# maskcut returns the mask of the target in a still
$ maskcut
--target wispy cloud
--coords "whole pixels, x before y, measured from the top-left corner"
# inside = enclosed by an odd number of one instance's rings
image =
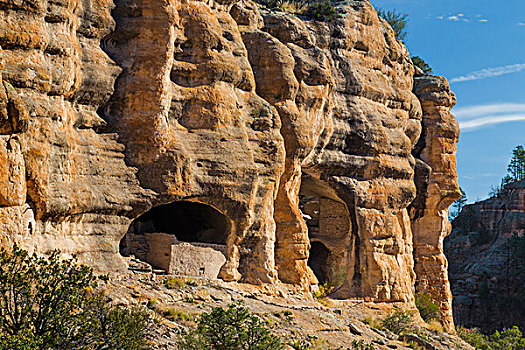
[[[466,22],[464,23],[477,22],[484,23],[488,22],[488,19],[484,18],[482,17],[484,16],[477,14],[474,18],[470,18],[463,13],[452,14],[450,13],[447,15],[440,15],[435,17],[436,19],[441,20],[445,20],[455,22]]]
[[[525,113],[525,104],[517,103],[500,103],[498,104],[477,105],[475,106],[454,108],[453,112],[457,119],[460,120],[469,119],[473,117],[477,117],[489,114],[508,113]]]
[[[467,132],[476,130],[487,126],[510,122],[521,121],[525,121],[525,104],[515,103],[501,103],[499,104],[482,105],[458,108],[453,109],[453,113],[459,122],[462,132]]]
[[[525,121],[525,114],[518,114],[514,115],[497,115],[485,117],[467,121],[460,123],[460,127],[462,131],[466,132],[467,131],[471,131],[486,126],[516,121]]]
[[[525,22],[520,22],[516,24],[519,26],[525,26]]]
[[[496,67],[487,68],[477,71],[475,71],[463,76],[456,77],[450,80],[453,83],[463,82],[484,79],[504,75],[521,72],[521,71],[525,70],[525,63],[516,64]]]

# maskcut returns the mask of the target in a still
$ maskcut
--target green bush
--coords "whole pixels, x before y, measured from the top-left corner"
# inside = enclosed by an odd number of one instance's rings
[[[515,327],[501,331],[501,332],[497,331],[492,335],[490,337],[490,349],[497,350],[525,350],[525,339],[521,331],[515,325]]]
[[[355,350],[375,350],[375,348],[373,344],[369,343],[365,343],[364,340],[356,341],[358,340],[353,340],[352,345],[352,349]]]
[[[429,74],[432,73],[432,69],[421,57],[417,56],[412,56],[411,59],[413,64],[421,69],[425,74]],[[466,196],[463,203],[463,205],[466,201]],[[458,201],[462,199],[463,199],[463,197],[458,200]],[[464,194],[463,190],[462,193],[463,194]]]
[[[304,13],[304,15],[308,17],[317,21],[332,21],[336,19],[337,13],[335,9],[331,4],[329,0],[323,0],[316,2],[309,4],[309,5]]]
[[[390,11],[386,11],[380,8],[377,8],[377,12],[379,16],[387,21],[394,31],[396,39],[403,41],[406,39],[407,33],[406,29],[408,22],[408,14],[399,12],[396,12],[396,10]]]
[[[427,293],[417,293],[415,297],[415,303],[418,310],[421,316],[425,322],[428,322],[436,319],[439,317],[440,309],[438,305],[434,302],[432,296]]]
[[[146,333],[149,323],[148,315],[139,310],[125,310],[108,306],[106,298],[93,291],[96,286],[91,268],[83,265],[77,265],[76,259],[60,260],[58,251],[53,252],[48,258],[39,258],[15,246],[11,251],[0,249],[0,350],[15,349],[23,350],[28,349],[51,350],[56,349],[144,349]]]
[[[413,326],[413,316],[411,313],[404,311],[396,311],[384,317],[381,321],[381,325],[385,328],[396,334],[400,335],[408,332],[412,330]]]
[[[184,337],[179,340],[179,348],[187,350],[243,350],[247,349],[252,350],[274,350],[283,349],[283,345],[278,337],[272,334],[269,328],[268,323],[262,320],[257,316],[251,314],[246,308],[235,305],[230,305],[226,310],[221,307],[214,308],[210,313],[203,313],[199,316],[197,327],[192,330]]]
[[[516,327],[515,327],[501,331],[496,331],[490,336],[484,335],[477,329],[468,329],[460,327],[457,327],[457,334],[465,341],[477,349],[486,350],[525,350],[525,339],[521,331]]]

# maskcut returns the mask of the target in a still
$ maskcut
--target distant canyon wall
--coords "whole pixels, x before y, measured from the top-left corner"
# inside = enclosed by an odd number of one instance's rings
[[[489,332],[514,326],[525,327],[525,265],[522,257],[525,252],[525,238],[520,238],[521,244],[513,238],[525,236],[525,180],[511,182],[505,186],[497,196],[465,206],[454,221],[452,234],[445,241],[446,254],[450,262],[449,271],[454,299],[454,316],[457,323],[467,327],[477,327]]]

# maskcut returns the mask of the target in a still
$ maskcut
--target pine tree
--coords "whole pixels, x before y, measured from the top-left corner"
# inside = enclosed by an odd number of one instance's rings
[[[512,152],[512,157],[507,169],[509,175],[512,179],[514,181],[520,180],[525,178],[525,150],[522,145],[518,145]]]

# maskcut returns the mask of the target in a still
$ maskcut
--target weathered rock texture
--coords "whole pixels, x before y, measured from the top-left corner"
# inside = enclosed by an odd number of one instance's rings
[[[454,93],[450,91],[448,83],[443,77],[427,76],[415,77],[414,92],[421,102],[423,113],[422,134],[413,152],[416,157],[415,178],[419,193],[410,208],[414,241],[415,272],[416,276],[416,291],[420,293],[428,293],[440,302],[440,307],[446,329],[450,330],[454,328],[451,303],[452,299],[447,270],[447,260],[444,254],[443,245],[444,238],[450,233],[451,227],[448,217],[448,208],[460,195],[457,179],[456,166],[456,144],[459,138],[459,125],[450,112],[456,101]]]
[[[457,125],[448,111],[455,101],[443,77],[417,77],[414,95],[414,70],[407,48],[395,39],[392,29],[378,17],[369,1],[348,1],[337,4],[338,18],[331,23],[316,22],[277,11],[269,11],[247,1],[69,0],[0,1],[0,42],[3,67],[0,94],[1,167],[0,236],[3,245],[17,242],[41,253],[58,247],[103,270],[124,267],[118,243],[147,214],[154,225],[142,233],[162,232],[187,237],[175,225],[193,220],[168,205],[185,200],[208,206],[224,216],[225,226],[199,219],[189,227],[197,243],[205,233],[223,231],[227,254],[219,275],[223,280],[256,283],[293,283],[306,289],[322,280],[335,287],[335,296],[389,302],[398,301],[413,305],[414,285],[431,292],[441,304],[445,326],[452,328],[445,259],[440,245],[447,232],[446,209],[457,195],[454,160]],[[177,218],[171,226],[164,221]]]
[[[453,231],[445,242],[445,250],[450,263],[449,271],[454,302],[454,317],[457,323],[470,327],[479,327],[487,331],[515,326],[525,327],[525,292],[524,266],[519,264],[518,253],[522,258],[524,245],[518,250],[512,239],[515,235],[523,237],[525,233],[525,179],[507,184],[499,195],[464,207],[460,214],[453,222]]]

